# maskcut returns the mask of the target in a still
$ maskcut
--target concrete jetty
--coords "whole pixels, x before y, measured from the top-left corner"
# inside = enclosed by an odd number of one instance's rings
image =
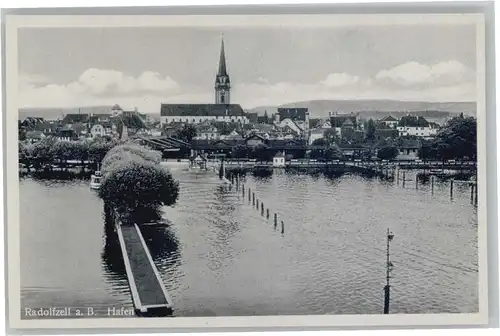
[[[150,254],[148,247],[137,224],[131,225],[122,225],[118,221],[114,224],[118,235],[126,272],[136,314],[140,316],[168,316],[173,314],[173,304]]]

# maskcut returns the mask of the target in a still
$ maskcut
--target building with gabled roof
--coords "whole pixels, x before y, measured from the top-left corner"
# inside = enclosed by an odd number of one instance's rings
[[[439,130],[439,126],[435,123],[431,123],[424,118],[425,117],[408,115],[401,118],[398,124],[397,129],[399,133],[399,136],[405,137],[409,136],[413,136],[425,138],[431,138],[435,136]]]
[[[353,127],[356,128],[359,126],[359,116],[354,114],[355,113],[345,114],[338,114],[336,111],[335,113],[329,112],[329,118],[330,124],[332,128],[338,128],[342,127],[347,120],[349,120]]]
[[[213,121],[236,122],[242,124],[249,124],[248,116],[239,104],[232,104],[230,98],[230,89],[231,91],[230,78],[227,69],[225,52],[224,47],[224,41],[222,38],[218,70],[216,74],[214,89],[215,98],[213,104],[161,104],[160,121],[162,125],[174,122],[183,122],[191,124],[197,124],[206,121]]]
[[[191,124],[196,124],[208,121],[235,122],[248,125],[249,121],[245,112],[239,104],[161,104],[161,124],[167,124],[173,122],[183,122]]]
[[[381,124],[391,128],[396,128],[399,122],[398,120],[390,115],[379,120],[379,124]]]
[[[63,125],[79,123],[88,123],[90,115],[88,113],[84,113],[80,114],[80,113],[75,114],[71,113],[73,114],[66,114],[63,119],[62,122]]]

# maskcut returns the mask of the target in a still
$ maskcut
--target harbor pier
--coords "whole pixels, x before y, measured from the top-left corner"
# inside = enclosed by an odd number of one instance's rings
[[[118,237],[123,258],[128,282],[132,296],[135,314],[139,316],[157,316],[171,316],[173,313],[173,302],[165,287],[157,269],[138,225],[122,225],[119,221],[115,221],[115,227]]]

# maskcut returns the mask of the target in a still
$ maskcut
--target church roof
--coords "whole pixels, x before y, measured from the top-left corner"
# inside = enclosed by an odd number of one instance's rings
[[[193,117],[202,116],[246,116],[245,112],[239,104],[161,104],[161,116],[175,116],[188,117],[195,116]]]

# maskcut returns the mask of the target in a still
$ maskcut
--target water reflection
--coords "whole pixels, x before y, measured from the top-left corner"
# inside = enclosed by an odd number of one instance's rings
[[[215,190],[215,203],[213,209],[216,211],[211,214],[210,222],[211,222],[215,229],[214,235],[210,242],[214,249],[214,252],[209,255],[209,266],[212,270],[221,268],[234,258],[234,249],[230,241],[239,230],[239,223],[234,217],[234,213],[236,209],[236,200],[232,196],[234,195],[229,188],[218,186]]]
[[[118,236],[114,229],[110,226],[104,224],[104,245],[103,250],[101,254],[102,264],[104,270],[104,274],[106,279],[109,283],[114,284],[119,281],[121,285],[127,285],[127,278],[124,264],[119,242]]]
[[[25,178],[31,178],[35,180],[45,180],[43,181],[52,180],[66,181],[75,180],[88,180],[92,174],[92,171],[88,170],[52,170],[47,169],[31,172],[20,172],[20,177]]]
[[[264,178],[268,178],[272,177],[274,170],[271,168],[256,168],[252,170],[252,174],[253,176],[259,178],[257,177]]]
[[[179,242],[175,234],[167,223],[159,222],[158,223],[141,226],[141,232],[150,251],[151,255],[157,266],[164,269],[169,268],[173,268],[179,264],[181,256],[179,249]]]

